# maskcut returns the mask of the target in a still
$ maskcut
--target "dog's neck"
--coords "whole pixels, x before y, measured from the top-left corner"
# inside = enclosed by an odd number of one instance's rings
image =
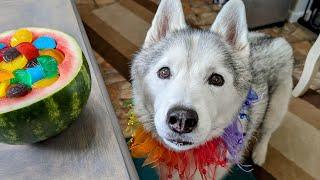
[[[246,135],[246,126],[247,122],[251,119],[249,119],[248,111],[254,102],[258,101],[258,97],[256,93],[256,92],[251,89],[250,89],[248,93],[247,97],[242,106],[237,116],[234,117],[232,124],[227,127],[224,131],[222,137],[226,145],[231,158],[231,159],[228,160],[235,163],[239,163],[240,159],[240,152],[243,148],[244,144],[244,138]]]

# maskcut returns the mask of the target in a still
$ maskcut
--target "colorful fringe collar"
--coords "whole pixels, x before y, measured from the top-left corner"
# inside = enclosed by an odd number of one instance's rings
[[[181,179],[192,179],[192,178],[198,169],[203,180],[204,179],[214,179],[217,167],[223,167],[227,168],[228,163],[240,163],[240,152],[243,148],[244,144],[244,136],[245,136],[241,121],[248,121],[248,110],[254,102],[258,100],[257,94],[252,90],[250,90],[246,99],[237,117],[235,117],[232,124],[226,128],[222,136],[215,138],[196,148],[181,152],[176,152],[167,148],[155,138],[154,138],[150,132],[145,131],[143,127],[135,115],[132,109],[129,112],[129,119],[127,131],[130,131],[132,135],[129,145],[133,157],[138,158],[146,158],[143,165],[150,165],[153,167],[158,167],[160,170],[161,177],[166,177],[166,179],[170,179],[177,173]]]

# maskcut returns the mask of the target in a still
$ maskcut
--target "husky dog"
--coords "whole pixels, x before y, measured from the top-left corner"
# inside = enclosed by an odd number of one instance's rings
[[[146,129],[150,131],[166,146],[175,151],[181,151],[194,148],[216,137],[220,136],[238,113],[250,89],[254,90],[260,98],[251,108],[249,114],[250,120],[244,125],[245,137],[245,148],[257,129],[260,129],[261,136],[254,148],[252,156],[254,162],[260,166],[264,163],[266,156],[268,143],[272,134],[279,126],[287,110],[292,88],[292,72],[293,64],[292,47],[282,38],[273,38],[261,33],[248,32],[244,3],[240,0],[230,0],[221,10],[209,31],[194,29],[187,26],[185,21],[181,2],[177,0],[162,0],[147,35],[141,51],[134,57],[131,71],[132,75],[133,91],[135,106],[135,111]],[[224,172],[218,176],[223,176]]]

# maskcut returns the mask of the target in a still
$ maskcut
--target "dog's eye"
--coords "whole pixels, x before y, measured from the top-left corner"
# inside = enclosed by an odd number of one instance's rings
[[[158,72],[158,77],[161,79],[169,79],[171,75],[170,70],[168,67],[162,67]]]
[[[223,76],[219,75],[221,74],[214,73],[209,77],[208,82],[210,85],[218,86],[222,86],[224,84],[224,80]]]

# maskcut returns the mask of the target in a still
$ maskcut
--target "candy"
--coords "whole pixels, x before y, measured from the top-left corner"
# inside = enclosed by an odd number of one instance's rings
[[[44,71],[45,75],[46,78],[50,78],[58,76],[58,65],[54,58],[53,58],[50,56],[41,56],[37,58],[37,60],[42,67]]]
[[[15,33],[12,37],[10,43],[11,46],[14,47],[20,44],[20,43],[27,42],[32,42],[32,32],[28,31],[30,30],[24,29],[19,29],[19,30],[15,32]]]
[[[27,68],[31,68],[37,66],[38,64],[38,63],[37,59],[32,59],[34,60],[29,61],[26,66]]]
[[[12,72],[15,70],[24,68],[28,61],[23,55],[18,56],[17,58],[10,62],[6,62],[4,61],[0,62],[0,69]]]
[[[27,72],[31,75],[32,83],[34,83],[44,78],[45,75],[43,69],[39,64],[38,66],[37,66],[30,68],[26,69]]]
[[[2,49],[8,46],[4,43],[0,43],[0,49]]]
[[[56,49],[48,49],[44,50],[40,50],[40,55],[47,55],[52,57],[56,60],[58,64],[61,64],[64,59],[64,54],[60,51]]]
[[[6,47],[0,50],[0,63],[3,59],[4,53],[10,48],[8,47]]]
[[[20,29],[14,33],[10,40],[10,45],[0,42],[0,97],[4,97],[6,96],[10,98],[15,97],[21,97],[27,94],[34,88],[42,88],[50,86],[58,80],[59,74],[58,64],[61,64],[65,58],[63,53],[57,49],[55,49],[57,45],[56,41],[52,37],[46,36],[41,36],[32,42],[33,38],[32,32],[26,29]]]
[[[22,54],[14,47],[13,48],[9,48],[8,50],[4,52],[4,56],[3,57],[4,61],[9,62],[10,62],[16,58],[20,55]]]
[[[57,81],[58,79],[58,77],[53,77],[55,78],[49,78],[43,79],[37,82],[32,85],[33,88],[42,88],[47,87],[51,85]]]
[[[33,42],[33,45],[38,49],[55,49],[56,47],[56,41],[52,38],[48,36],[42,36],[38,38]]]
[[[31,88],[23,84],[14,84],[16,85],[11,85],[8,89],[7,93],[7,97],[12,98],[17,97],[21,97],[27,95],[31,90]]]
[[[11,84],[10,83],[9,81],[3,81],[5,82],[0,82],[0,98],[6,96],[7,87]]]
[[[25,85],[29,87],[31,87],[32,83],[32,79],[31,74],[27,71],[23,69],[19,69],[13,72],[13,73],[15,77],[12,79],[11,79],[10,83],[13,84],[21,84]]]
[[[0,82],[6,81],[12,79],[14,77],[12,73],[7,71],[1,70],[0,71]]]
[[[36,47],[34,47],[31,43],[25,42],[26,43],[22,43],[17,46],[16,49],[22,54],[29,60],[31,60],[37,58],[39,56],[39,52]]]

